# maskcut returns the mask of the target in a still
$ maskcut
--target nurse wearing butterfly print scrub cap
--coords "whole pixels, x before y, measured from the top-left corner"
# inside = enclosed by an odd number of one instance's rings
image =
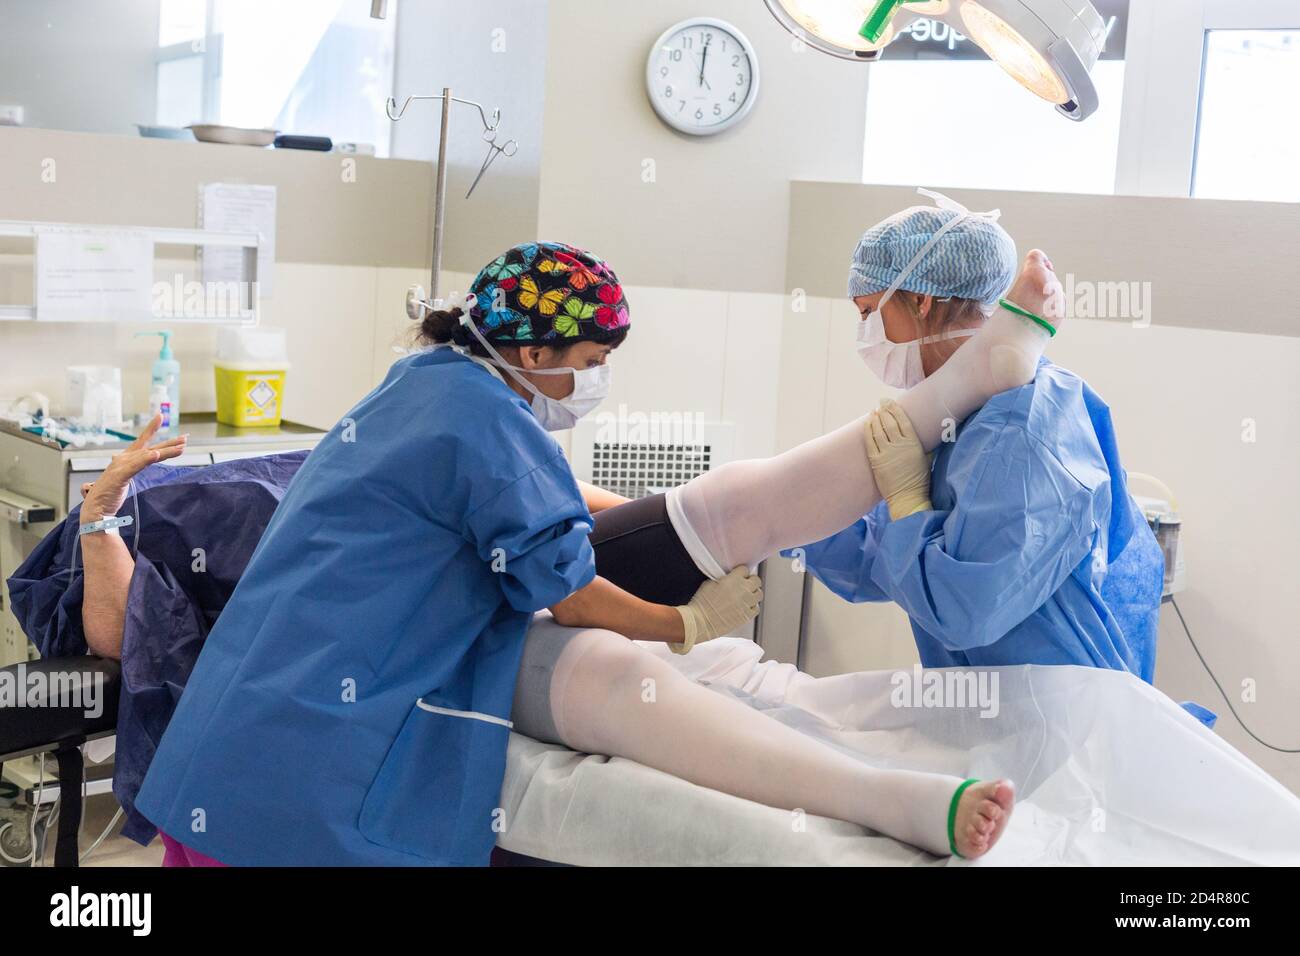
[[[610,370],[604,359],[626,336],[629,326],[629,310],[616,274],[607,264],[585,252],[560,243],[530,243],[512,248],[478,273],[467,299],[468,316],[439,339],[444,330],[431,330],[433,340],[469,347],[508,375],[532,396],[531,407],[543,427],[550,431],[568,429],[609,394]],[[584,341],[591,342],[585,362],[555,369],[509,362],[498,350],[498,346],[563,348]],[[564,376],[539,383],[529,382],[529,375]],[[535,349],[528,349],[518,357],[526,362]]]
[[[202,651],[140,791],[136,808],[181,847],[223,863],[250,865],[484,864],[494,843],[508,734],[513,721],[533,736],[555,735],[546,683],[565,638],[524,654],[531,613],[550,607],[558,624],[604,630],[637,639],[689,645],[733,630],[756,613],[757,584],[744,574],[705,585],[690,603],[677,607],[644,602],[597,575],[588,534],[599,503],[576,482],[551,431],[571,426],[605,396],[609,355],[629,333],[628,306],[614,270],[589,253],[559,243],[530,243],[511,248],[479,273],[462,308],[428,312],[419,329],[424,348],[394,363],[383,382],[357,404],[310,454],[286,492]]]

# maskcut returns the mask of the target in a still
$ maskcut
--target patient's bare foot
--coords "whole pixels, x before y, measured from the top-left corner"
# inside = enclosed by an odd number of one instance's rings
[[[953,830],[958,853],[965,859],[974,859],[988,852],[1000,838],[1011,815],[1015,799],[1014,786],[1010,780],[1000,779],[970,785],[960,796]]]

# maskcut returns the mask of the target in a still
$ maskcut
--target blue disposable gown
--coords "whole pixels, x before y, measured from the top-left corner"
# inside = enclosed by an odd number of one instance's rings
[[[138,795],[137,808],[154,824],[186,845],[230,865],[300,865],[485,864],[495,840],[511,705],[529,614],[559,601],[594,578],[590,514],[557,442],[540,427],[526,404],[489,372],[448,348],[408,356],[322,440],[295,476],[205,646]]]
[[[932,510],[891,522],[884,502],[853,526],[804,549],[806,567],[835,594],[853,602],[894,600],[909,614],[921,662],[928,667],[1040,664],[1073,664],[1127,671],[1152,681],[1164,567],[1161,550],[1129,492],[1108,407],[1078,376],[1043,359],[1032,383],[997,395],[959,426],[955,441],[942,445],[934,456],[931,483]]]
[[[233,461],[196,469],[157,465],[142,471],[134,480],[135,499],[129,497],[122,514],[139,513],[139,524],[123,531],[123,540],[133,549],[135,565],[128,592],[121,658],[122,668],[112,790],[125,811],[124,836],[146,845],[158,834],[155,826],[135,809],[136,796],[209,632],[224,608],[284,492],[308,453],[291,453]],[[8,581],[12,609],[25,633],[44,657],[85,655],[88,651],[81,616],[84,580],[79,557],[73,570],[80,507],[41,541]]]

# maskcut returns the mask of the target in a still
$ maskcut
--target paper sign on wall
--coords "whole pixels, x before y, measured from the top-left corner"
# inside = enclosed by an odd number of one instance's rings
[[[274,274],[277,190],[275,186],[211,183],[200,186],[200,226],[205,230],[240,233],[258,233],[261,237],[258,259],[258,290],[261,298],[270,298],[273,292]],[[207,284],[243,281],[243,249],[204,247],[200,252],[203,280]]]
[[[68,321],[147,321],[151,319],[151,295],[154,265],[154,243],[147,235],[126,230],[84,230],[40,229],[36,237],[35,304],[37,320]]]

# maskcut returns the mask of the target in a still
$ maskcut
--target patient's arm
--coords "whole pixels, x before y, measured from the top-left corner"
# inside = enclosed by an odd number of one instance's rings
[[[575,592],[550,609],[557,623],[569,627],[591,627],[616,631],[633,639],[674,643],[682,642],[685,638],[683,618],[674,607],[644,601],[598,575],[591,583]]]
[[[95,655],[120,660],[123,637],[126,603],[134,562],[124,541],[119,536],[97,533],[82,537],[80,545],[84,570],[84,593],[82,605],[82,621],[88,647]],[[100,519],[82,510],[82,525]]]
[[[100,532],[82,536],[79,543],[84,571],[84,592],[82,606],[83,628],[89,650],[100,656],[120,660],[127,598],[135,562],[121,536]],[[83,501],[79,518],[82,526],[116,515],[124,504],[132,478],[150,464],[180,456],[184,451],[188,436],[184,435],[148,445],[161,424],[161,416],[156,416],[135,441],[113,459],[108,469],[94,482],[82,486]]]

